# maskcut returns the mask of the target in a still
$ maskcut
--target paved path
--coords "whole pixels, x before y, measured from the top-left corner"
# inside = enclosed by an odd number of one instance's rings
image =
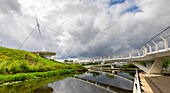
[[[170,93],[170,76],[149,76],[145,75],[145,77],[144,77],[147,82],[151,88],[154,93]]]

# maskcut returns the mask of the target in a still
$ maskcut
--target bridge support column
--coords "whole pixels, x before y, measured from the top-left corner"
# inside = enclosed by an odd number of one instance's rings
[[[111,65],[111,68],[114,68],[114,65]]]
[[[115,73],[115,70],[112,70],[112,74]]]
[[[149,72],[149,68],[146,67],[136,62],[132,62],[134,65],[141,69],[145,72]]]
[[[163,64],[164,60],[165,59],[160,58],[158,60],[157,58],[153,64],[151,63],[153,62],[144,62],[146,63],[146,67],[141,65],[142,64],[140,64],[136,62],[132,62],[132,63],[141,69],[145,72],[149,74],[161,74]]]
[[[146,67],[150,69],[152,65],[152,62],[150,60],[149,62],[145,62],[146,66]]]
[[[161,73],[164,60],[165,59],[163,59],[159,58],[161,59],[156,59],[154,63],[151,67],[148,73],[160,74]]]

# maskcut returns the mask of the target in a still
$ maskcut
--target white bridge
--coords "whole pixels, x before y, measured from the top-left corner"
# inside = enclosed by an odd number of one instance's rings
[[[88,58],[81,60],[75,60],[74,63],[80,63],[78,64],[85,63],[89,63],[94,62],[92,63],[99,62],[130,62],[132,63],[144,71],[148,73],[161,73],[164,60],[169,59],[170,59],[170,47],[169,45],[168,47],[168,42],[170,46],[170,38],[169,39],[170,33],[170,26],[168,27],[157,35],[150,40],[144,44],[142,46],[139,50],[137,50],[130,52],[118,55],[104,57],[92,58]],[[137,62],[145,62],[146,66],[141,65]],[[155,61],[154,63],[152,62]]]

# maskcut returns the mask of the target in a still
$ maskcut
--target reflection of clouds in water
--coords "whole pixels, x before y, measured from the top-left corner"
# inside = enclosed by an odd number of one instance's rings
[[[76,76],[80,76],[78,77],[84,76],[82,77],[91,76],[91,74],[89,73],[85,73],[82,75],[74,75]]]
[[[124,73],[118,72],[118,75],[121,75],[128,78],[135,79],[128,74],[130,73]]]
[[[102,89],[86,83],[84,83],[80,81],[79,81],[69,78],[66,79],[64,79],[60,81],[56,81],[52,83],[49,83],[48,86],[52,88],[53,88],[53,93],[106,93],[108,92]]]
[[[106,74],[101,74],[98,76],[94,78],[93,75],[94,74],[88,74],[86,73],[78,77],[82,78],[94,81],[106,84],[121,88],[129,90],[132,90],[133,88],[133,82],[131,82],[125,79],[118,77],[115,76],[115,78],[110,78],[105,75]]]

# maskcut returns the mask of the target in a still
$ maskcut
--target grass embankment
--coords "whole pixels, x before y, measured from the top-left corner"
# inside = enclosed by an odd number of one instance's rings
[[[83,67],[82,66],[73,64],[74,65],[69,65],[55,61],[49,60],[41,57],[37,55],[27,51],[22,50],[12,49],[8,48],[0,47],[0,81],[12,81],[23,80],[32,78],[39,77],[59,75],[62,73],[67,74],[72,72],[74,73],[77,71],[84,71],[87,69]]]
[[[72,76],[72,74],[66,74],[66,75],[50,77],[47,77],[35,79],[30,79],[30,80],[18,83],[14,83],[8,84],[4,86],[1,86],[0,89],[0,93],[36,93],[36,91],[33,91],[38,88],[39,88],[44,85],[48,84],[55,81],[61,80],[68,77]],[[41,90],[44,92],[42,89]]]
[[[61,75],[68,74],[75,74],[76,71],[73,69],[69,70],[64,70],[54,71],[42,72],[28,73],[19,73],[12,75],[0,75],[0,80],[1,82],[0,83],[3,82],[20,81],[23,81],[29,79],[35,79],[39,77],[48,77]]]

